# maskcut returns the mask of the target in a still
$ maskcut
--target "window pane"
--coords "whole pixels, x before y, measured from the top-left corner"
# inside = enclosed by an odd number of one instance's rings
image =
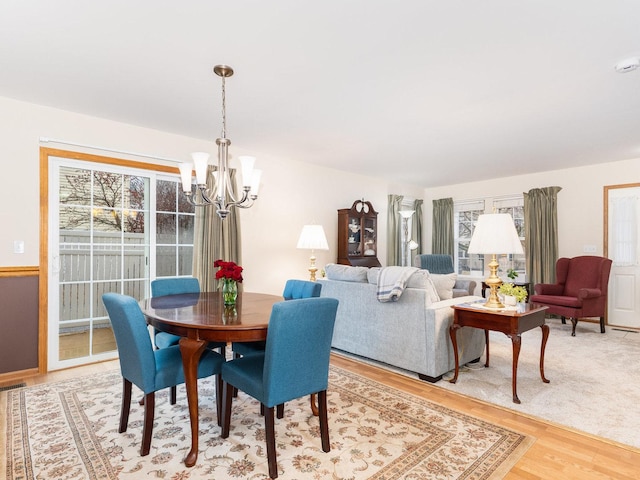
[[[91,223],[91,208],[87,207],[72,207],[60,206],[59,211],[59,220],[60,242],[81,243],[85,243],[89,242],[89,231]]]
[[[194,216],[190,215],[178,215],[179,228],[178,235],[178,243],[183,244],[193,244],[194,234]]]
[[[178,269],[179,267],[178,275],[192,275],[193,249],[190,245],[189,247],[178,247],[179,257],[179,262]]]
[[[93,171],[93,185],[92,189],[93,195],[93,206],[114,207],[122,207],[123,181],[123,175],[113,173],[98,171]]]
[[[60,204],[87,205],[91,205],[91,174],[90,170],[68,167],[60,167],[59,173],[60,191],[59,189]]]
[[[160,244],[176,244],[176,214],[156,213],[156,241]]]
[[[156,248],[156,276],[160,277],[165,276],[176,276],[176,252],[175,247],[160,246]]]
[[[178,184],[173,181],[158,180],[156,183],[156,211],[173,212],[176,210],[176,188]]]

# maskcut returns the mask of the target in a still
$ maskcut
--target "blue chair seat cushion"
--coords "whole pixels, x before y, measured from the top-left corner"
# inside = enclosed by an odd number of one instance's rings
[[[178,346],[172,346],[154,351],[156,367],[155,385],[144,387],[140,385],[136,385],[143,390],[145,394],[183,383],[185,382],[181,354]],[[219,354],[206,349],[202,355],[198,367],[197,378],[204,378],[218,373],[225,362],[224,358]]]
[[[264,398],[263,376],[265,356],[263,352],[246,356],[224,363],[221,367],[221,373],[226,382],[253,397],[259,400]],[[272,407],[278,404],[266,405],[268,407]]]

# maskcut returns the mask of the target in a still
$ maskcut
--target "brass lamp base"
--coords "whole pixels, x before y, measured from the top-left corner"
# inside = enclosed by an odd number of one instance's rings
[[[316,263],[316,258],[312,249],[312,253],[310,259],[310,266],[308,270],[309,270],[310,274],[310,281],[316,282],[316,273],[318,269],[317,270]]]
[[[500,309],[505,308],[504,304],[500,300],[497,294],[497,290],[503,282],[498,276],[497,272],[499,265],[496,258],[496,254],[493,254],[491,262],[489,264],[490,275],[485,281],[486,285],[490,287],[490,294],[488,299],[484,305],[487,308],[496,309]]]

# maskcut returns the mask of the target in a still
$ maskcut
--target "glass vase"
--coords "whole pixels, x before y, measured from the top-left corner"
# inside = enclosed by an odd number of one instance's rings
[[[230,279],[223,279],[222,292],[224,303],[224,305],[235,305],[237,300],[237,296],[238,292],[237,287],[237,281]]]

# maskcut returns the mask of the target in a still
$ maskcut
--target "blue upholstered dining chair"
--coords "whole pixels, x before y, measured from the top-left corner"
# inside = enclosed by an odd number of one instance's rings
[[[300,299],[305,298],[319,297],[321,292],[322,285],[320,283],[302,280],[289,279],[286,283],[283,293],[284,300]],[[232,349],[237,357],[263,352],[265,347],[265,341],[259,341],[255,342],[237,342],[232,344]]]
[[[221,367],[223,386],[222,439],[229,436],[233,394],[234,388],[243,391],[260,402],[264,410],[269,476],[274,479],[278,476],[276,454],[274,408],[296,398],[312,394],[319,394],[319,419],[323,452],[330,451],[327,411],[327,391],[331,343],[338,304],[336,299],[323,297],[292,300],[277,303],[272,307],[264,353],[249,355],[226,362]]]
[[[153,427],[155,404],[155,392],[162,389],[184,383],[183,363],[178,345],[154,350],[144,316],[136,300],[131,297],[114,293],[105,293],[102,298],[110,318],[118,349],[121,373],[123,378],[123,392],[119,428],[119,434],[127,430],[133,384],[144,392],[144,421],[142,443],[140,452],[141,456],[147,455],[150,449]],[[198,378],[219,374],[224,358],[219,354],[205,349],[198,367]],[[222,394],[217,390],[216,395]]]
[[[151,291],[152,297],[156,297],[179,294],[190,293],[200,293],[200,287],[198,279],[194,277],[166,277],[156,279],[151,282]],[[154,329],[154,342],[157,348],[165,348],[179,343],[180,337],[166,332],[161,332]]]

